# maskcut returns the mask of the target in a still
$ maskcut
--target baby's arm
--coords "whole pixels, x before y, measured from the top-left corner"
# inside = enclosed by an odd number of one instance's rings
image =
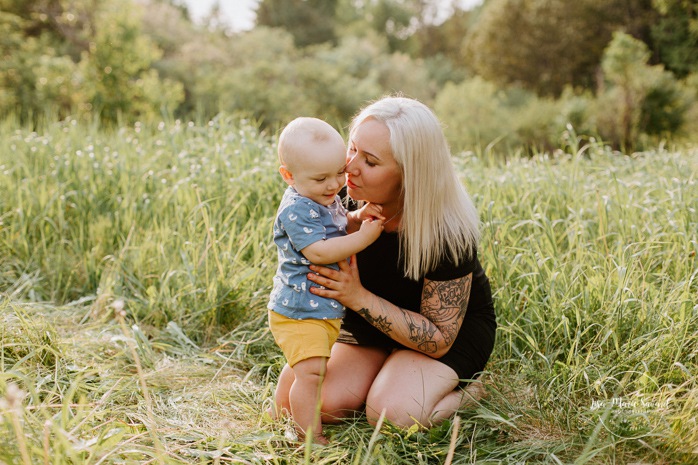
[[[362,222],[359,230],[354,233],[315,242],[302,249],[301,253],[314,264],[322,265],[335,263],[345,259],[357,253],[365,248],[379,237],[383,228],[383,221],[379,219],[372,220],[368,219]]]
[[[385,222],[385,218],[381,215],[382,207],[377,204],[367,203],[360,209],[356,211],[347,212],[347,233],[354,233],[359,230],[362,224],[366,220],[373,220],[378,219]]]

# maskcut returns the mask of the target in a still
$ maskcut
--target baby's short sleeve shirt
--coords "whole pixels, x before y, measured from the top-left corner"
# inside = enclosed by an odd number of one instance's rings
[[[274,241],[277,246],[278,258],[278,266],[268,308],[290,318],[301,319],[334,319],[343,317],[345,308],[335,300],[323,298],[309,293],[308,288],[311,284],[306,277],[310,271],[309,267],[310,263],[300,251],[306,247],[318,241],[345,235],[347,222],[346,212],[338,196],[332,205],[326,207],[298,194],[293,187],[289,187],[284,194],[274,224]],[[337,265],[328,265],[337,270]]]

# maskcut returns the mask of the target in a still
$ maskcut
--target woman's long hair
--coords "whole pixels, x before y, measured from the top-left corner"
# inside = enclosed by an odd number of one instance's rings
[[[477,212],[471,199],[457,177],[441,124],[432,111],[419,101],[402,97],[385,97],[364,108],[352,121],[350,133],[367,118],[374,118],[384,123],[390,131],[390,146],[394,157],[402,171],[404,204],[403,208],[400,235],[400,252],[404,259],[405,275],[416,280],[433,270],[444,257],[448,257],[457,264],[464,257],[470,256],[476,250],[479,237],[479,221]]]

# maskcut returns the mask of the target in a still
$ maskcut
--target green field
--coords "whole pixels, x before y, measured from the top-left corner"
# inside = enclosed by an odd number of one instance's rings
[[[106,130],[68,120],[34,132],[0,124],[0,464],[225,463],[425,464],[456,463],[698,463],[698,149],[660,149],[627,156],[594,143],[579,147],[574,134],[568,134],[568,145],[551,154],[492,161],[487,153],[457,153],[457,167],[482,216],[481,260],[492,281],[499,327],[496,349],[484,375],[489,396],[476,408],[460,412],[456,421],[428,430],[401,430],[386,424],[376,431],[361,417],[325,429],[332,445],[316,449],[287,440],[288,422],[273,422],[263,415],[284,360],[266,328],[266,302],[276,261],[270,226],[284,186],[278,175],[274,139],[244,120],[220,117],[204,125],[179,121]]]

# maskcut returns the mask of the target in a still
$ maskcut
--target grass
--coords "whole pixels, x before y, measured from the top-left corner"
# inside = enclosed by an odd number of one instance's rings
[[[497,345],[485,376],[489,396],[474,409],[459,412],[457,419],[428,430],[370,427],[362,416],[325,429],[333,444],[313,449],[288,440],[289,423],[271,421],[263,414],[284,361],[266,328],[265,307],[276,259],[269,235],[275,210],[283,188],[275,168],[274,138],[244,120],[222,117],[205,124],[177,122],[127,127],[109,131],[70,121],[48,126],[39,133],[0,123],[0,390],[0,463],[102,464],[121,463],[347,463],[351,464],[520,463],[698,463],[698,361],[698,149],[658,150],[625,156],[597,144],[580,147],[573,142],[551,155],[495,161],[468,152],[457,156],[457,168],[480,210],[483,224],[481,259],[492,281],[499,324]]]

